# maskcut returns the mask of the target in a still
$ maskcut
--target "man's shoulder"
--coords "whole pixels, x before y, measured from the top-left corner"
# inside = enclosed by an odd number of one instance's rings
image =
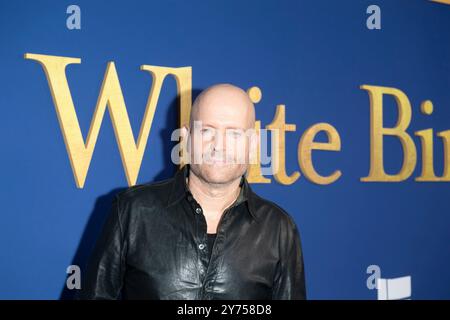
[[[166,179],[154,182],[150,182],[136,185],[129,187],[117,193],[116,196],[117,200],[123,204],[134,205],[134,204],[143,205],[164,205],[172,188],[174,181],[174,176]]]
[[[252,200],[254,208],[256,214],[260,219],[268,221],[270,223],[281,223],[286,224],[290,226],[295,226],[294,220],[291,214],[280,205],[271,200],[263,197],[253,192],[252,193]]]

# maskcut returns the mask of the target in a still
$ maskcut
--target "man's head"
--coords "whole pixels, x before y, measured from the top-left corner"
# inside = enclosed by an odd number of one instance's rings
[[[217,84],[201,92],[192,105],[190,121],[190,128],[185,130],[188,134],[187,146],[190,157],[191,169],[196,176],[209,183],[218,184],[227,184],[239,178],[246,172],[249,162],[250,152],[255,149],[256,137],[254,133],[255,115],[254,105],[245,91],[231,84]]]

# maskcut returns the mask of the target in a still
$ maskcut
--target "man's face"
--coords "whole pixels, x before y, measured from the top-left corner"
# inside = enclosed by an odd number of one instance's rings
[[[190,130],[191,169],[198,176],[209,183],[224,184],[228,183],[238,178],[244,174],[248,167],[251,136],[253,127],[252,116],[248,101],[241,96],[234,94],[224,94],[218,93],[208,95],[202,99],[194,115]]]

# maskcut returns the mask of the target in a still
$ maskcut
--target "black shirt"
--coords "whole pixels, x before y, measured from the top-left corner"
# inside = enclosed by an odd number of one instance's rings
[[[212,251],[212,250],[216,236],[215,232],[214,234],[209,234],[208,232],[207,236],[208,242],[208,259],[210,260],[211,255]]]
[[[125,299],[263,299],[306,299],[303,257],[298,229],[290,215],[277,205],[254,194],[243,175],[240,194],[234,203],[224,211],[218,225],[213,251],[210,256],[206,220],[201,207],[189,192],[186,183],[190,165],[185,165],[174,177],[160,182],[134,186],[117,194],[112,204],[112,209],[92,254],[87,272],[83,270],[82,287],[79,298],[92,299],[116,299],[121,297]]]

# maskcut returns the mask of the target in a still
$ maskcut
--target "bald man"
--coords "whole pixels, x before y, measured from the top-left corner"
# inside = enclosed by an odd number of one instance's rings
[[[217,84],[203,91],[193,103],[189,127],[182,127],[181,134],[184,140],[187,163],[172,178],[159,182],[133,186],[115,196],[111,213],[93,252],[80,297],[88,299],[187,299],[192,300],[281,299],[306,299],[303,258],[298,228],[290,215],[277,205],[256,195],[251,189],[245,176],[258,142],[254,129],[255,113],[253,103],[242,89],[229,84]]]

